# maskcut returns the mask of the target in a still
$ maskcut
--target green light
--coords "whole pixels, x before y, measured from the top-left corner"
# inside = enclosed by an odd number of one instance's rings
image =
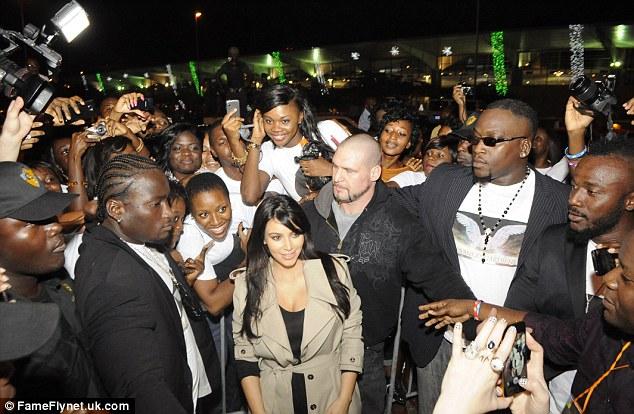
[[[506,77],[504,45],[504,37],[502,31],[491,32],[492,55],[496,92],[500,95],[505,96],[508,92],[508,85]]]
[[[105,86],[100,73],[96,73],[96,77],[99,87],[99,91],[102,92],[105,90]]]
[[[195,87],[196,93],[200,96],[202,96],[202,91],[199,80],[196,68],[196,63],[193,61],[189,61],[189,67],[193,82]]]
[[[275,66],[278,72],[278,75],[279,83],[282,84],[286,83],[286,79],[283,66],[283,62],[281,60],[280,51],[276,51],[271,53]]]

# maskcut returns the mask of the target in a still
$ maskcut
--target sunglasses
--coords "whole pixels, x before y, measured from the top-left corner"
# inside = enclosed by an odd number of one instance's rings
[[[506,138],[502,137],[498,138],[492,137],[485,137],[472,136],[468,140],[473,146],[477,145],[481,140],[485,146],[491,147],[495,147],[499,143],[508,142],[519,139],[524,139],[529,138],[524,136]]]

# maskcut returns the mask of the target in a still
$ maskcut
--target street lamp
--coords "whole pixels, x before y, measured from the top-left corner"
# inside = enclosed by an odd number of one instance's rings
[[[196,11],[194,15],[195,19],[195,39],[196,55],[196,59],[197,63],[200,59],[199,54],[199,49],[198,28],[198,22],[201,17],[202,17],[202,13],[200,11]]]

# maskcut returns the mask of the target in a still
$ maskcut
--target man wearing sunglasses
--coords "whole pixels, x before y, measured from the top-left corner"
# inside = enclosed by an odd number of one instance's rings
[[[536,112],[526,103],[509,98],[491,103],[475,122],[472,132],[467,137],[471,144],[473,160],[471,168],[458,165],[442,165],[436,168],[425,183],[397,190],[403,205],[418,217],[424,228],[433,235],[438,245],[445,253],[452,269],[460,273],[477,298],[493,304],[503,305],[517,269],[525,261],[528,250],[547,226],[566,222],[568,187],[534,171],[528,164],[528,157],[537,128],[538,121]],[[451,335],[448,331],[444,336],[422,328],[418,318],[417,306],[428,302],[423,293],[408,289],[403,312],[403,337],[407,341],[418,368],[419,413],[432,412],[451,351]]]

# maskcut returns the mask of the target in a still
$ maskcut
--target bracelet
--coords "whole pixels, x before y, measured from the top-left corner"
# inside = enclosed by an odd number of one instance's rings
[[[250,151],[254,149],[259,149],[261,146],[261,144],[256,143],[252,142],[247,145],[247,150]]]
[[[248,154],[248,152],[247,152],[241,157],[234,157],[236,156],[232,153],[231,157],[233,165],[237,167],[241,167],[245,165],[247,160]]]
[[[569,148],[570,147],[566,147],[565,152],[565,156],[569,159],[578,159],[586,155],[588,151],[588,150],[587,146],[584,146],[584,148],[581,152],[574,154],[569,154],[568,150]]]
[[[140,144],[135,148],[135,152],[138,153],[139,153],[143,150],[144,146],[144,144],[143,140],[140,139]]]
[[[473,318],[477,321],[481,320],[479,318],[480,309],[483,302],[481,300],[477,300],[474,302],[473,309]]]

